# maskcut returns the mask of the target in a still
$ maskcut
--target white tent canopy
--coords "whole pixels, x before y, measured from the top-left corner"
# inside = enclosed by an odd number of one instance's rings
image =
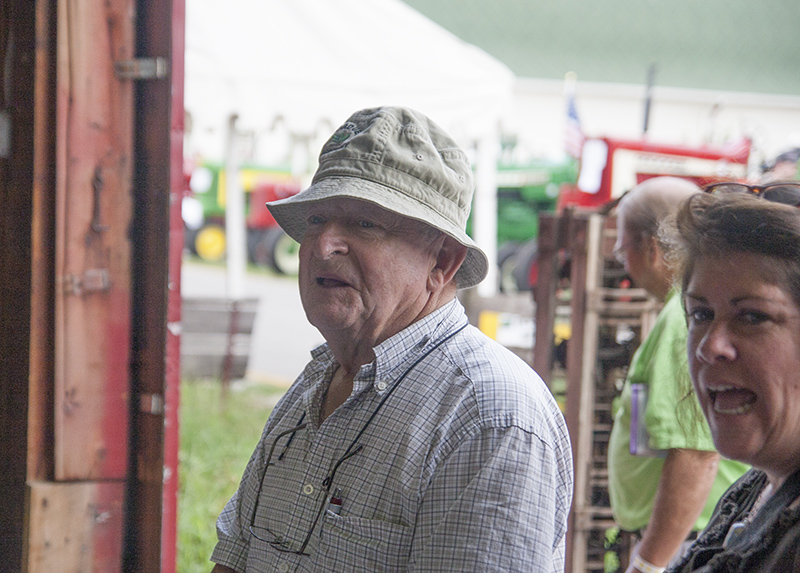
[[[468,150],[474,150],[478,169],[474,237],[494,260],[496,224],[494,177],[499,120],[505,106],[510,103],[514,76],[508,68],[482,51],[459,39],[398,0],[188,0],[186,6],[185,106],[190,118],[185,152],[220,161],[224,157],[229,116],[238,115],[237,129],[253,133],[256,144],[255,161],[260,161],[259,142],[285,134],[284,149],[302,140],[309,155],[306,165],[310,169],[321,144],[354,110],[382,105],[402,105],[421,111],[438,123]],[[481,212],[492,213],[492,217],[480,217]]]
[[[241,127],[266,132],[281,118],[291,132],[312,133],[321,126],[332,133],[355,109],[379,105],[406,105],[429,115],[465,145],[494,130],[500,114],[511,98],[513,75],[505,66],[478,49],[460,40],[398,0],[187,0],[185,107],[192,117],[192,131],[215,129],[223,134],[229,114],[238,113]],[[222,153],[224,137],[219,137],[218,151]]]

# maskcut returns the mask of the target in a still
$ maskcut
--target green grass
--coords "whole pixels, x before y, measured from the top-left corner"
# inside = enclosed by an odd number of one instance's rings
[[[232,387],[225,398],[218,382],[185,382],[181,384],[178,516],[177,570],[183,573],[208,573],[212,568],[209,558],[216,542],[215,523],[217,516],[230,496],[235,492],[245,466],[255,446],[272,407],[284,389],[258,384]]]

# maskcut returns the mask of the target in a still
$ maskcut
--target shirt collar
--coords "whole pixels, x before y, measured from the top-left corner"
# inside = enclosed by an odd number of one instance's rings
[[[398,375],[428,346],[443,337],[465,321],[465,316],[464,308],[458,300],[454,299],[434,311],[374,348],[375,356],[372,384],[379,393],[388,389]]]
[[[354,380],[353,387],[353,395],[372,387],[380,394],[386,391],[391,385],[399,370],[411,362],[428,344],[433,343],[450,332],[465,321],[465,310],[458,299],[454,299],[380,344],[373,348],[376,359],[372,362],[361,367]],[[326,342],[312,350],[312,360],[305,369],[303,374],[306,380],[317,382],[321,379],[329,380],[333,370],[334,356]]]

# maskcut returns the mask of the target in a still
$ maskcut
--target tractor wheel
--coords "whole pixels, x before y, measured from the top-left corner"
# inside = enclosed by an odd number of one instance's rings
[[[274,270],[281,274],[292,276],[297,276],[299,269],[299,244],[279,228],[280,233],[275,233],[272,241],[271,256],[271,265]]]
[[[187,227],[184,227],[184,249],[193,255],[198,256],[196,249],[196,239],[199,229],[191,229]]]
[[[292,239],[280,228],[274,227],[261,232],[257,242],[255,243],[253,257],[257,264],[268,266],[278,273],[291,276],[297,276],[299,267],[299,244]]]
[[[210,262],[218,262],[224,259],[226,251],[226,239],[225,230],[222,226],[215,224],[206,224],[198,231],[194,241],[194,249],[197,254],[202,260]]]
[[[517,242],[510,241],[503,244],[498,250],[497,255],[498,277],[498,284],[499,292],[508,294],[516,292],[518,289],[513,274],[514,268],[516,264],[516,256],[520,246]]]
[[[263,245],[269,230],[255,229],[248,229],[247,236],[247,246],[248,258],[251,263],[260,266],[270,266],[269,258],[266,254],[266,250]]]
[[[531,239],[522,245],[516,255],[516,262],[513,273],[514,280],[519,291],[528,291],[532,290],[536,283],[538,274],[538,243],[537,239]]]

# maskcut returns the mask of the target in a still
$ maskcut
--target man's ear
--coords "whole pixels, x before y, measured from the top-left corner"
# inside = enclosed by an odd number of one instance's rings
[[[663,258],[663,254],[657,237],[650,235],[646,235],[645,248],[646,246],[646,256],[648,257],[650,266],[652,267],[659,264]]]
[[[448,235],[443,233],[443,240],[436,257],[436,263],[430,272],[428,280],[428,286],[431,291],[437,290],[445,286],[454,281],[455,274],[461,266],[465,259],[467,254],[467,247],[463,245]]]

